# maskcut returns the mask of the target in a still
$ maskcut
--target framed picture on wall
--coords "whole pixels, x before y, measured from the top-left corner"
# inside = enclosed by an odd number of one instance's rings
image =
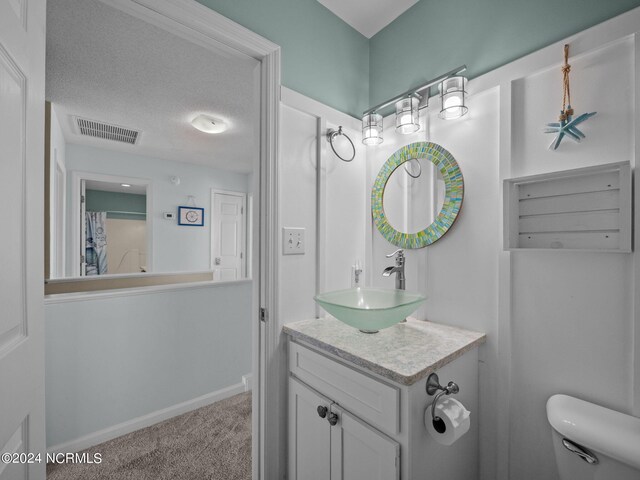
[[[193,207],[189,206],[179,206],[178,219],[178,225],[189,226],[204,226],[204,208]]]

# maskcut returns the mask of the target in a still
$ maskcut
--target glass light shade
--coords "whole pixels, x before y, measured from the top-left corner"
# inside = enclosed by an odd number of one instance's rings
[[[383,119],[381,115],[376,113],[372,113],[363,116],[362,121],[362,143],[366,145],[376,145],[383,142]]]
[[[469,111],[466,105],[466,85],[467,79],[462,76],[455,76],[447,79],[440,83],[439,88],[441,100],[441,110],[438,116],[443,119],[453,119],[458,118],[464,115]]]
[[[418,131],[420,127],[419,122],[419,98],[412,96],[399,101],[395,103],[396,111],[396,131],[401,134],[410,134]]]
[[[205,133],[214,134],[221,133],[227,130],[227,125],[224,121],[215,118],[209,115],[204,114],[200,114],[194,118],[191,122],[192,126],[197,129]]]

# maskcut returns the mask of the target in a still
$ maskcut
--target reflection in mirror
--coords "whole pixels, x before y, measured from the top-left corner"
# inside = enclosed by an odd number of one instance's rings
[[[208,272],[213,280],[235,280],[249,277],[254,169],[259,158],[260,86],[259,62],[251,57],[241,58],[193,43],[119,11],[98,0],[56,0],[47,17],[47,40],[46,87],[48,123],[47,142],[48,259],[49,279],[178,272]]]
[[[445,188],[444,179],[433,163],[426,158],[412,159],[399,166],[391,175],[384,190],[383,198],[384,212],[390,225],[395,229],[404,233],[412,234],[422,231],[432,223],[442,208],[444,200]]]
[[[80,214],[80,232],[85,238],[80,241],[80,254],[84,253],[84,259],[80,263],[81,275],[98,275],[147,272],[147,185],[131,183],[129,179],[122,179],[116,182],[101,181],[80,178],[82,196],[79,203],[84,214]]]

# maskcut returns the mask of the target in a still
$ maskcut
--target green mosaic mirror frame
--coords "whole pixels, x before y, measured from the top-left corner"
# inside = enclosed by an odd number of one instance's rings
[[[378,174],[371,193],[372,213],[375,225],[384,238],[392,244],[405,249],[417,249],[425,247],[434,243],[444,236],[454,223],[462,207],[464,191],[464,183],[462,174],[458,164],[450,152],[438,144],[430,142],[416,142],[405,146],[396,151],[385,163]],[[383,199],[384,191],[387,183],[394,171],[404,163],[410,160],[423,158],[432,162],[442,175],[445,185],[445,196],[442,208],[432,224],[423,230],[416,233],[404,233],[397,230],[390,225],[384,212]]]

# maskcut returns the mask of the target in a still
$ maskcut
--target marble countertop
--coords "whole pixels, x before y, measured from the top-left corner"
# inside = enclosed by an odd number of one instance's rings
[[[307,343],[315,347],[400,384],[411,385],[472,349],[486,341],[486,334],[435,323],[410,319],[405,323],[400,323],[374,334],[366,334],[331,317],[307,320],[286,324],[282,330],[293,338]]]

